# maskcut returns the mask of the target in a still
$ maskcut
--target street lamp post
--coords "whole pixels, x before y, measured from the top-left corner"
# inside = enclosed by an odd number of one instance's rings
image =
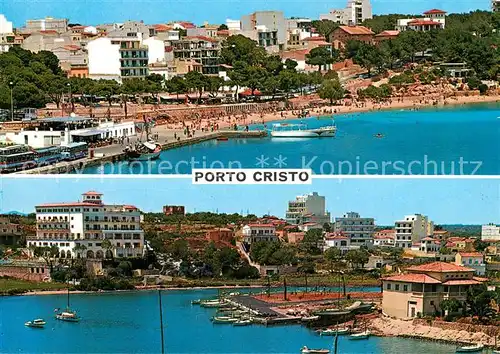
[[[71,87],[71,83],[68,82],[67,84],[68,88],[68,104],[70,108],[71,106],[71,110],[70,114],[73,111],[72,106],[72,99],[71,94],[72,96]]]
[[[12,81],[10,82],[9,83],[11,103],[11,121],[14,121],[14,109],[13,92],[14,84]]]

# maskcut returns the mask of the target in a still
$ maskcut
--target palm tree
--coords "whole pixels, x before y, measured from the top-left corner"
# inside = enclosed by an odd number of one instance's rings
[[[106,250],[105,254],[105,258],[108,258],[108,252],[111,253],[111,258],[113,258],[113,253],[112,251],[114,248],[113,244],[108,239],[104,239],[101,243],[101,247]]]
[[[73,253],[74,251],[77,255],[77,258],[81,258],[81,253],[85,251],[87,248],[86,246],[81,244],[77,244],[77,245],[73,247]]]

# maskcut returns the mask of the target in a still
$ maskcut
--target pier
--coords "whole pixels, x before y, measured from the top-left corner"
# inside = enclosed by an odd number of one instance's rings
[[[125,146],[117,144],[101,147],[94,149],[94,157],[66,162],[62,162],[55,164],[18,172],[16,174],[58,174],[71,173],[75,172],[80,173],[87,167],[94,166],[98,166],[104,163],[113,163],[126,160],[126,155],[123,151]],[[190,145],[221,138],[233,139],[262,138],[267,136],[267,132],[263,131],[245,131],[222,130],[214,132],[198,133],[199,135],[188,138],[182,138],[178,140],[174,139],[174,133],[181,138],[183,131],[168,131],[158,132],[160,143],[164,151]],[[134,139],[129,139],[132,146],[138,139],[137,135]]]

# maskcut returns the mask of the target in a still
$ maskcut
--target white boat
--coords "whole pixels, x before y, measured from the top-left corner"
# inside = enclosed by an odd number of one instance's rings
[[[367,330],[362,332],[351,334],[349,337],[349,339],[353,340],[368,339],[371,333],[369,333],[371,332]]]
[[[330,353],[330,350],[326,349],[311,349],[306,346],[305,346],[301,348],[301,353],[304,354],[326,354]]]
[[[457,352],[467,352],[469,353],[480,352],[483,350],[484,346],[483,344],[473,344],[475,345],[464,346],[458,347],[456,351]]]
[[[328,329],[320,331],[320,335],[325,336],[333,336],[337,334],[339,335],[343,335],[351,333],[349,328],[340,328],[338,329]]]
[[[80,320],[80,319],[76,313],[68,310],[57,314],[56,315],[56,319],[63,321],[70,322],[79,322]]]
[[[239,318],[227,316],[215,316],[212,318],[212,322],[215,324],[227,324],[234,323],[240,320]]]
[[[337,129],[335,125],[312,129],[308,129],[306,124],[294,124],[278,123],[278,124],[272,124],[271,137],[294,138],[298,137],[302,138],[325,137],[334,137]]]
[[[248,319],[241,319],[232,323],[234,324],[232,325],[237,326],[245,326],[250,325],[252,324],[252,320]]]
[[[29,321],[25,322],[25,326],[29,327],[38,328],[42,328],[45,326],[46,322],[42,319],[36,319],[32,321]]]
[[[319,316],[306,316],[301,318],[301,321],[305,322],[316,321],[321,317]]]

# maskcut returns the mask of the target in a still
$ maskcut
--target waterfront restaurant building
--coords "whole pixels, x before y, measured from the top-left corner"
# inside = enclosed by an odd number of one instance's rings
[[[408,268],[406,274],[401,274],[382,278],[383,291],[382,310],[384,314],[393,317],[400,319],[410,319],[419,316],[433,315],[437,313],[442,313],[440,305],[443,300],[451,299],[455,299],[463,303],[466,299],[468,288],[480,285],[486,279],[474,277],[475,270],[463,266],[442,262],[434,262]]]
[[[143,255],[144,245],[144,233],[141,227],[141,212],[133,205],[110,205],[104,204],[101,193],[90,191],[82,195],[82,201],[72,202],[43,204],[36,206],[36,235],[27,237],[27,247],[45,247],[58,246],[60,258],[78,258],[101,259],[107,257],[139,257]],[[105,248],[102,244],[103,240],[109,240],[112,246]]]

